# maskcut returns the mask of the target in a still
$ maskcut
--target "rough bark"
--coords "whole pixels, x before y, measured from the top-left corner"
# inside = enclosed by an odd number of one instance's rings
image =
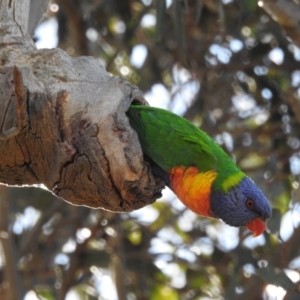
[[[148,164],[143,161],[143,155],[135,132],[131,129],[125,113],[132,101],[147,104],[140,90],[123,79],[109,75],[97,60],[91,57],[72,58],[60,49],[51,49],[37,50],[27,32],[30,1],[20,0],[0,1],[0,182],[11,185],[32,185],[42,184],[59,197],[74,204],[117,211],[131,211],[153,202],[159,195],[164,183],[154,177]]]

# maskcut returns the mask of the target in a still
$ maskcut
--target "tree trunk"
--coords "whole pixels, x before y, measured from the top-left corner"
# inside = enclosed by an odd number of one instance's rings
[[[89,57],[72,58],[60,49],[50,49],[37,50],[26,29],[39,21],[40,16],[35,15],[35,21],[29,14],[33,5],[29,0],[5,0],[0,2],[0,160],[0,181],[5,184],[14,185],[35,185],[42,184],[59,197],[74,204],[117,211],[131,211],[153,202],[160,194],[164,184],[154,177],[149,166],[143,159],[143,154],[136,134],[131,128],[125,113],[132,101],[146,104],[141,91],[135,86],[118,77],[111,76],[96,59]]]

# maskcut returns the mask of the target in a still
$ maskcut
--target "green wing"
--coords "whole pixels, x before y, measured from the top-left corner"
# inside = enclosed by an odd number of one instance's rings
[[[233,162],[214,140],[194,125],[185,119],[165,110],[146,106],[132,105],[127,113],[131,125],[137,133],[144,153],[166,171],[170,170],[175,166],[194,166],[204,172],[210,170],[215,170],[228,161],[233,165]]]

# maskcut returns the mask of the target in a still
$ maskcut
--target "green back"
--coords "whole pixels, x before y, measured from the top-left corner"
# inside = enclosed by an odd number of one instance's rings
[[[129,117],[131,125],[137,133],[144,153],[160,166],[163,170],[167,171],[171,170],[174,166],[196,166],[202,173],[210,170],[216,170],[222,178],[218,179],[223,181],[230,175],[241,171],[232,160],[213,139],[194,125],[185,119],[166,110],[145,106],[132,105],[127,114]]]

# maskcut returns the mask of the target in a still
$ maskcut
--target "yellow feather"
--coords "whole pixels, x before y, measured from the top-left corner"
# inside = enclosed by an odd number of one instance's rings
[[[222,186],[223,191],[226,193],[233,187],[238,185],[242,179],[246,176],[243,172],[240,172],[233,174],[229,176],[223,181]]]

